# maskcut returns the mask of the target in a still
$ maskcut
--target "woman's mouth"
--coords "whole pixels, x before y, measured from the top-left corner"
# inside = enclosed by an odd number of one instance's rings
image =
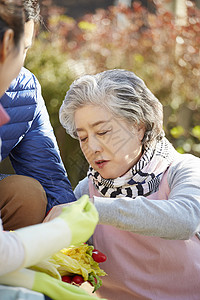
[[[108,162],[108,160],[97,160],[96,162],[95,160],[95,164],[98,168],[102,169]]]

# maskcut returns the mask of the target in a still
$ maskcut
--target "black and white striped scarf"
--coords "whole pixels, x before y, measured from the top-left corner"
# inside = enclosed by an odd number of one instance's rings
[[[147,196],[157,191],[159,187],[160,182],[164,173],[167,169],[173,160],[177,152],[165,137],[160,142],[158,142],[154,148],[145,148],[143,155],[137,163],[124,175],[115,179],[105,179],[96,171],[90,166],[87,174],[88,178],[92,179],[94,185],[100,193],[102,195],[106,197],[116,198],[121,197],[129,197],[134,198],[142,195]]]

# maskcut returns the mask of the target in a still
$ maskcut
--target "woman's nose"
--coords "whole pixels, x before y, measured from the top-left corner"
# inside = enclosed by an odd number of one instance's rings
[[[103,146],[100,140],[94,135],[95,136],[90,137],[88,143],[88,145],[90,149],[93,153],[101,152],[102,150],[102,146]]]

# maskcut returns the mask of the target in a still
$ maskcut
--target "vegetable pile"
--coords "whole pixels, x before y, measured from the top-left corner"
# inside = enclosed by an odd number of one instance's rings
[[[56,278],[72,284],[79,285],[86,281],[90,282],[90,283],[94,288],[93,293],[103,284],[99,276],[105,276],[106,274],[98,265],[106,260],[106,256],[102,253],[94,248],[94,247],[87,244],[82,244],[78,246],[72,246],[68,248],[65,248],[39,263],[30,268],[37,271],[44,272]]]

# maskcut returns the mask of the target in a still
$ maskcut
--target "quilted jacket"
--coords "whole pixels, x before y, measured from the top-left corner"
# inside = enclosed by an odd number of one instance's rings
[[[1,97],[0,102],[10,116],[10,121],[6,124],[0,127],[0,136],[2,140],[2,146],[1,150],[2,160],[9,156],[14,169],[17,174],[33,177],[41,183],[45,190],[47,195],[48,201],[47,211],[57,204],[74,201],[75,197],[65,169],[61,159],[55,136],[49,120],[49,116],[43,99],[41,93],[41,88],[39,82],[31,72],[23,67],[18,77],[14,80],[6,93]]]

